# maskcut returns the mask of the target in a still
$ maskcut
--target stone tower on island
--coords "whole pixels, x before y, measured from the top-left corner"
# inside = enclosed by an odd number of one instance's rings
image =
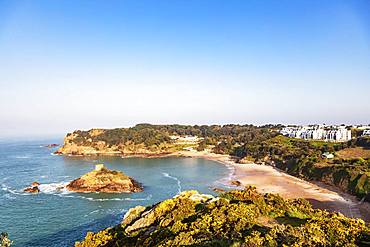
[[[104,164],[96,164],[95,167],[95,171],[100,171],[104,168]]]

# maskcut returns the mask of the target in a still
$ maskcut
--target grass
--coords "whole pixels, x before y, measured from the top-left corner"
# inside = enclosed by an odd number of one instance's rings
[[[362,158],[367,159],[365,158],[370,158],[370,149],[361,147],[357,147],[353,148],[347,148],[336,152],[336,154],[339,158],[348,159]]]

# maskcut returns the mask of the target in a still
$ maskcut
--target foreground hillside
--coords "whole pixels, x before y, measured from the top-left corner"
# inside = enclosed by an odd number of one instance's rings
[[[76,247],[113,246],[179,246],[183,245],[204,246],[281,246],[285,245],[300,246],[368,246],[370,242],[370,229],[361,219],[351,219],[339,214],[318,210],[314,210],[308,202],[302,199],[285,200],[278,195],[258,193],[255,188],[249,187],[242,191],[236,190],[225,193],[215,198],[211,196],[199,194],[195,191],[185,191],[178,196],[149,207],[138,206],[129,210],[126,214],[121,224],[96,233],[88,233],[85,239],[81,242],[76,243]]]

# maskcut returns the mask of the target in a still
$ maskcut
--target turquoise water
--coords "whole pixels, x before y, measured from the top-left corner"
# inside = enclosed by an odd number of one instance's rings
[[[41,145],[56,142],[55,140],[44,140],[46,141],[0,142],[0,231],[6,231],[14,242],[14,246],[73,246],[74,242],[83,238],[87,231],[96,231],[115,224],[119,223],[127,209],[137,205],[149,205],[173,196],[184,190],[195,189],[203,193],[216,194],[212,191],[212,187],[223,187],[224,179],[229,176],[230,170],[222,164],[208,160],[192,158],[158,158],[152,159],[109,157],[73,157],[52,155],[53,149],[48,149]],[[65,191],[57,191],[55,187],[66,183],[92,170],[97,163],[104,163],[109,169],[120,170],[133,177],[144,185],[144,192],[132,194],[76,193]],[[41,193],[34,195],[23,193],[23,188],[29,186],[34,180],[41,183]]]

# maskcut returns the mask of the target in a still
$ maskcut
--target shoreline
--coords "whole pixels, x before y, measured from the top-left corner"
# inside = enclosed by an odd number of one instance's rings
[[[343,214],[348,217],[355,218],[360,218],[369,223],[370,223],[370,203],[360,203],[356,197],[341,191],[336,187],[316,181],[307,181],[288,174],[270,165],[263,165],[252,163],[244,164],[236,163],[232,156],[201,151],[186,151],[184,150],[171,153],[153,154],[118,155],[112,155],[123,158],[155,158],[178,157],[201,158],[218,162],[232,170],[224,185],[237,187],[231,184],[231,181],[239,181],[243,187],[250,185],[256,186],[257,190],[262,193],[275,193],[279,194],[284,198],[303,198],[307,200],[312,204],[313,208],[324,209],[331,212],[335,211]],[[113,156],[110,154],[93,154],[88,156]],[[87,155],[76,155],[78,156],[85,156]]]
[[[313,208],[324,209],[331,212],[336,211],[352,218],[360,218],[369,223],[370,223],[370,203],[361,203],[356,197],[341,191],[336,187],[316,181],[308,181],[295,177],[269,165],[263,165],[252,163],[244,164],[236,163],[231,156],[219,154],[191,151],[179,151],[176,156],[185,157],[202,158],[222,163],[228,167],[232,166],[234,170],[228,185],[231,185],[231,181],[235,180],[240,182],[242,186],[246,186],[251,185],[256,186],[257,190],[262,193],[275,193],[279,194],[284,198],[303,198],[307,200],[312,204]]]

